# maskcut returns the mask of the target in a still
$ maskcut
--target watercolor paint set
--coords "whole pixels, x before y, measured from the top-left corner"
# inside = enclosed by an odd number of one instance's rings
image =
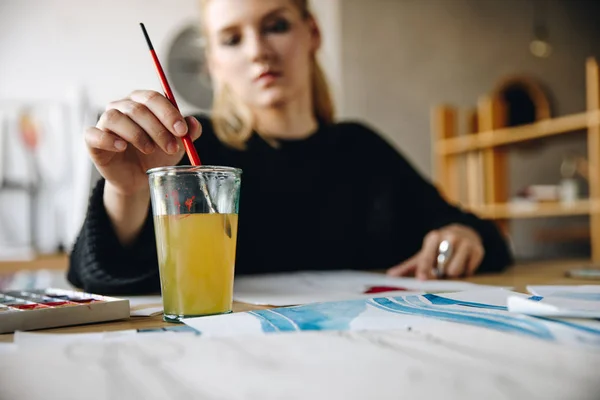
[[[90,293],[58,289],[49,288],[34,290],[0,291],[0,333],[10,333],[16,331],[24,331],[75,325],[116,320],[129,318],[130,314],[129,300],[114,298]]]

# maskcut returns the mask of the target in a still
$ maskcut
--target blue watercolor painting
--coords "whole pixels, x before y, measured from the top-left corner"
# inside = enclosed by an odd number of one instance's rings
[[[363,300],[350,300],[350,301],[327,303],[320,303],[307,306],[292,307],[269,310],[249,311],[250,314],[260,319],[261,325],[264,332],[275,332],[309,330],[349,330],[351,322],[357,318],[367,308],[367,303]]]
[[[446,310],[439,306],[440,297],[434,296],[437,303],[428,303],[423,300],[426,296],[412,296],[385,298],[373,298],[368,301],[376,307],[387,311],[401,314],[418,315],[440,319],[447,321],[463,323],[508,332],[518,333],[536,337],[542,339],[553,339],[554,337],[550,331],[543,323],[527,318],[519,318],[518,316],[486,313],[466,310],[461,311],[451,310]],[[484,304],[479,304],[475,307],[482,308],[486,308]],[[489,306],[489,309],[497,309],[497,306]],[[474,303],[470,303],[469,307],[474,307]],[[452,304],[454,300],[448,302]]]
[[[309,331],[346,331],[356,329],[369,329],[374,326],[378,329],[397,329],[415,321],[414,317],[430,318],[450,322],[470,325],[547,341],[572,344],[582,344],[600,349],[600,322],[591,320],[580,322],[571,320],[535,317],[510,312],[503,306],[486,304],[475,301],[451,299],[442,295],[427,294],[392,297],[376,297],[368,299],[328,302],[281,308],[251,311],[242,313],[258,321],[257,332],[268,334],[282,332]],[[206,330],[202,328],[202,321],[200,318],[194,326],[201,333],[210,333],[214,325],[206,325]],[[543,300],[539,295],[531,300]],[[230,316],[217,316],[216,318],[231,318]]]

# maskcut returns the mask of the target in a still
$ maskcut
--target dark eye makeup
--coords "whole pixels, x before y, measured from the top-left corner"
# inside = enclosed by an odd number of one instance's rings
[[[279,17],[275,19],[274,20],[267,23],[264,29],[265,33],[284,33],[289,31],[290,29],[290,22],[284,18],[283,17]]]

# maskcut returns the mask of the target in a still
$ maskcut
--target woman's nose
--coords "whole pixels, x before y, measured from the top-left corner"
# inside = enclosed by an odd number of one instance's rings
[[[272,48],[264,36],[259,33],[253,33],[247,36],[246,45],[246,52],[250,61],[255,62],[262,62],[270,60],[273,58],[273,50]]]

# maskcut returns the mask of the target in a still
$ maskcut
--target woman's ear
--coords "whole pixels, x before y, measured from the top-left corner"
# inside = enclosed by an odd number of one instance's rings
[[[322,38],[320,29],[314,17],[311,14],[308,18],[308,22],[309,30],[311,37],[311,49],[315,54],[319,50],[322,44]]]

